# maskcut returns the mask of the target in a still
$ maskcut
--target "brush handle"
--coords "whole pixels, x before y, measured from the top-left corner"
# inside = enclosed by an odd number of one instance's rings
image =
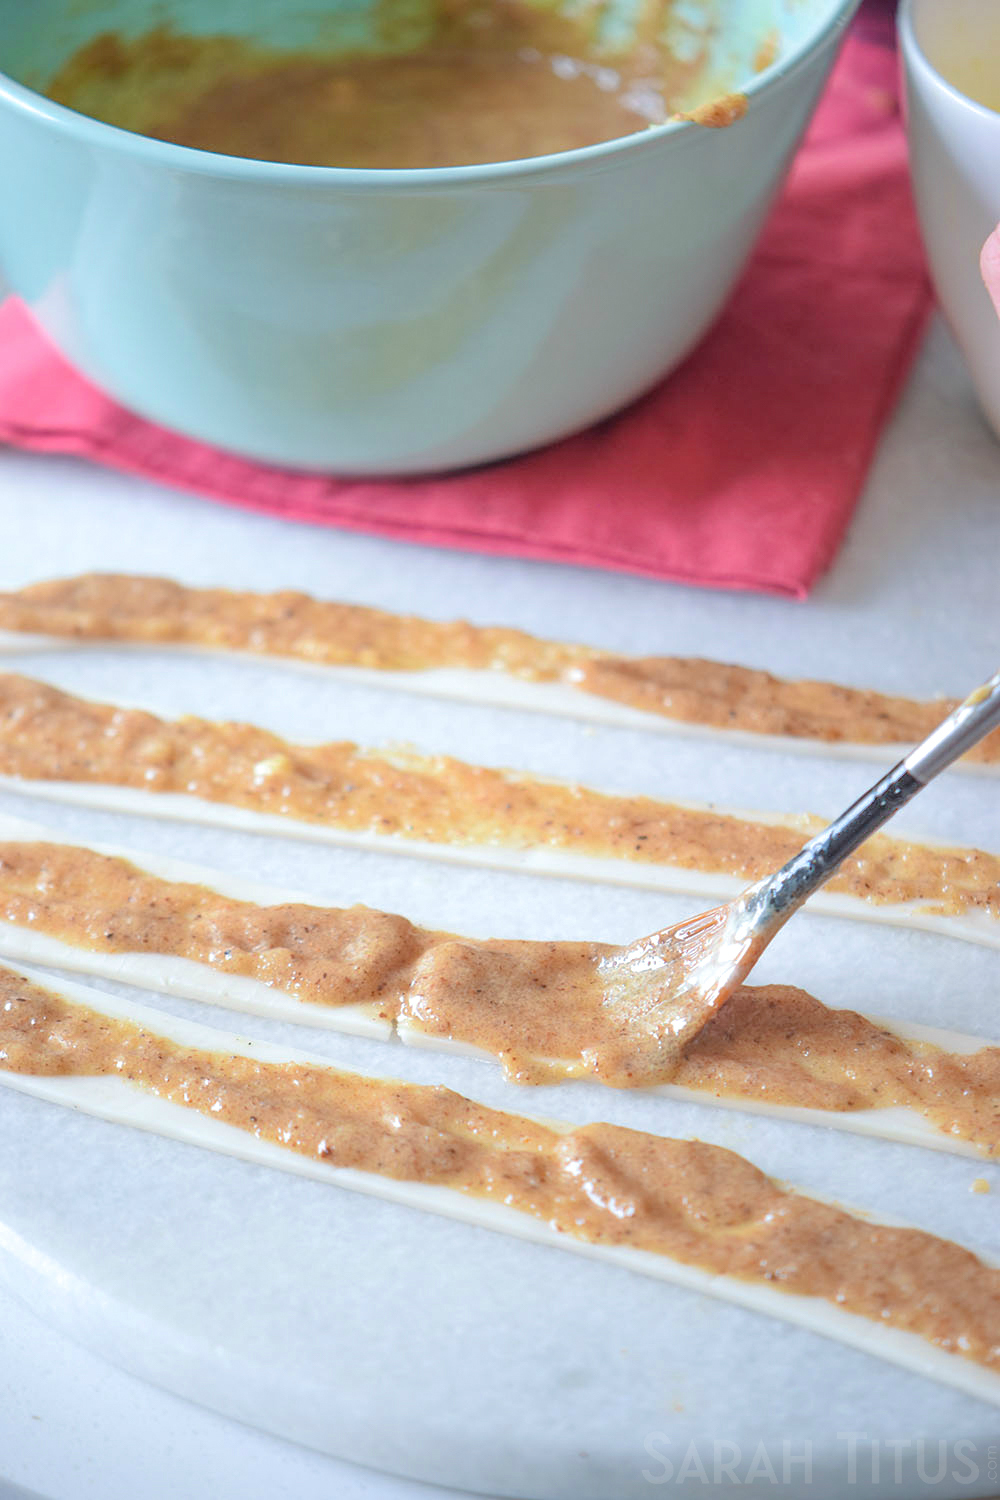
[[[951,712],[931,734],[829,826],[809,841],[781,870],[757,888],[757,910],[764,925],[784,921],[815,890],[833,875],[843,861],[929,782],[1000,723],[1000,671]]]

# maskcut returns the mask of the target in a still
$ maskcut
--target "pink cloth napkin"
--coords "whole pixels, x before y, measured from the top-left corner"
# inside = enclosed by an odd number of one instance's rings
[[[246,461],[159,428],[118,406],[73,370],[40,334],[23,304],[11,299],[0,310],[0,441],[39,451],[75,454],[236,505],[285,517],[436,545],[616,569],[664,579],[802,598],[831,561],[844,535],[879,435],[913,357],[929,304],[929,290],[909,193],[904,135],[897,105],[895,54],[881,39],[861,31],[850,37],[786,187],[742,282],[713,331],[679,371],[620,415],[535,454],[455,475],[378,482],[289,472]]]

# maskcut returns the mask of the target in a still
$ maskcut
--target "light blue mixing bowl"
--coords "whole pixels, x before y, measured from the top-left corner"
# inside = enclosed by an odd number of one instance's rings
[[[277,45],[366,41],[369,12],[365,0],[288,4],[286,0],[36,0],[0,8],[0,264],[61,351],[96,384],[133,410],[183,433],[265,461],[350,473],[410,473],[467,465],[513,454],[572,432],[620,408],[675,366],[706,329],[735,282],[819,94],[857,0],[685,0],[678,10],[689,30],[712,35],[714,77],[748,94],[746,118],[723,130],[676,121],[627,138],[557,155],[474,167],[397,171],[297,167],[199,152],[113,128],[51,103],[37,91],[73,51],[104,29],[136,34],[163,20],[189,32],[235,32]],[[782,41],[777,63],[755,75],[752,58],[771,31]]]

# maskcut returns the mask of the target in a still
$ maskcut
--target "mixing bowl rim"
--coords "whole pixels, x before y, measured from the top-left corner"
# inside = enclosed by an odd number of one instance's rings
[[[277,187],[308,187],[382,191],[486,185],[562,174],[568,169],[607,168],[668,143],[694,142],[740,130],[743,120],[716,129],[689,119],[676,119],[594,145],[546,155],[470,165],[420,168],[356,168],[283,163],[212,152],[164,141],[106,123],[59,104],[0,70],[0,104],[33,118],[46,129],[77,140],[79,144],[96,149],[103,148],[170,171]],[[805,41],[748,80],[737,92],[746,95],[750,111],[756,99],[793,81],[839,33],[844,33],[861,0],[831,0],[829,12]]]

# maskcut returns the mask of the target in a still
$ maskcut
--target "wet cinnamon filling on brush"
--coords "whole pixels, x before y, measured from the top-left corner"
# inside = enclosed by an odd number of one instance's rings
[[[0,919],[93,952],[170,955],[206,964],[218,972],[255,979],[297,999],[321,1006],[371,1005],[382,1018],[433,1037],[464,1042],[497,1057],[513,1081],[535,1083],[589,1075],[622,1088],[665,1081],[719,1096],[842,1113],[902,1105],[921,1114],[941,1132],[973,1143],[989,1155],[1000,1149],[1000,1046],[962,1055],[899,1036],[856,1012],[829,1008],[799,988],[775,985],[741,988],[675,1058],[665,1047],[655,1014],[643,1014],[616,964],[622,951],[603,943],[475,940],[417,927],[404,918],[359,906],[343,909],[297,904],[262,906],[224,896],[205,886],[164,880],[121,858],[61,844],[0,842]],[[669,996],[662,997],[661,1018],[669,1015]]]

